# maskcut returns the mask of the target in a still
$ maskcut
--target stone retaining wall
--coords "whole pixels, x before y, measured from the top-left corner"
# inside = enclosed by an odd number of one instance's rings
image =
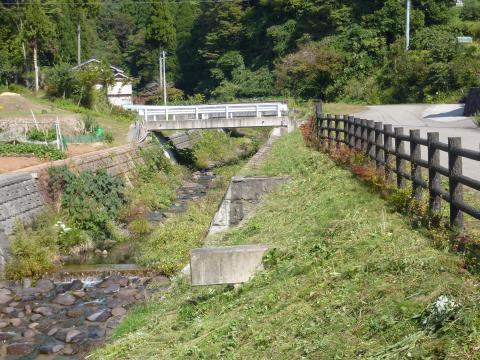
[[[51,167],[67,165],[72,171],[79,172],[88,170],[95,171],[101,169],[105,169],[111,176],[123,176],[132,170],[136,162],[141,159],[139,148],[131,145],[127,145],[77,156],[64,160],[55,161],[23,169],[13,173],[0,175],[0,248],[5,248],[5,234],[10,235],[17,221],[27,222],[32,220],[37,214],[41,212],[45,204],[43,196],[39,190],[37,175],[44,172]]]

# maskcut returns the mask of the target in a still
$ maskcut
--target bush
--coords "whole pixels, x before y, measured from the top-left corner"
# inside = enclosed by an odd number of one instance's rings
[[[41,130],[34,128],[27,132],[27,137],[29,140],[38,141],[48,141],[48,142],[56,140],[57,135],[55,129]]]
[[[14,238],[10,244],[10,257],[5,268],[5,276],[9,279],[20,279],[26,277],[36,279],[46,273],[54,270],[56,266],[57,249],[56,248],[56,231],[48,222],[43,226],[37,228],[42,230],[30,229],[27,230],[22,224],[17,224]]]
[[[54,199],[60,199],[61,208],[65,211],[69,221],[79,229],[84,230],[95,240],[103,240],[109,237],[110,234],[108,226],[108,222],[116,217],[119,209],[125,202],[124,189],[125,186],[122,178],[114,177],[102,170],[96,172],[86,171],[77,175],[73,173],[65,166],[61,167],[53,167],[48,170],[50,191],[53,195]]]
[[[114,139],[113,133],[111,131],[107,130],[108,131],[105,131],[104,137],[104,141],[109,144],[113,143]]]

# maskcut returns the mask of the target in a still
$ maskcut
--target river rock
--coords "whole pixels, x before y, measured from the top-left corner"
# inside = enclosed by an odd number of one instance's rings
[[[36,333],[34,330],[30,329],[27,329],[23,331],[22,336],[25,338],[31,338],[35,337]]]
[[[88,337],[91,339],[100,339],[104,337],[105,335],[105,330],[103,329],[99,326],[88,326],[87,331],[88,329]]]
[[[18,326],[22,325],[23,321],[21,319],[17,318],[13,318],[9,320],[9,322],[12,326],[16,327],[20,327]]]
[[[49,316],[53,315],[53,311],[52,308],[44,306],[34,309],[34,311],[35,313],[40,314],[44,316]]]
[[[42,315],[40,314],[35,314],[31,316],[30,320],[35,322],[36,321],[42,318]]]
[[[99,284],[98,283],[97,287],[102,288],[107,288],[111,286],[112,285],[117,284],[122,287],[124,287],[128,285],[128,278],[125,277],[120,275],[113,275],[107,278]]]
[[[6,304],[12,301],[13,299],[13,297],[9,295],[5,294],[0,294],[0,304]]]
[[[65,342],[69,343],[73,341],[75,337],[76,337],[82,334],[82,332],[76,329],[71,329],[67,331],[65,338]]]
[[[64,294],[59,294],[53,301],[54,303],[65,306],[70,306],[74,304],[76,300],[76,299],[73,295],[66,293],[62,293]]]
[[[109,309],[104,309],[94,313],[86,318],[90,321],[95,322],[102,322],[107,320],[111,315],[111,313]]]
[[[12,293],[12,291],[10,289],[6,288],[0,288],[0,295],[11,295]]]
[[[63,354],[66,355],[71,355],[75,353],[75,351],[71,345],[67,344],[67,346],[66,344],[63,350]]]
[[[76,308],[68,310],[67,315],[67,316],[71,318],[75,318],[80,317],[84,315],[84,309],[80,308]]]
[[[52,336],[56,334],[58,331],[59,330],[58,327],[54,327],[50,329],[47,334],[48,336]]]
[[[13,307],[9,307],[11,306],[7,307],[3,309],[2,308],[2,312],[8,315],[9,314],[11,314],[17,310]]]
[[[47,292],[52,291],[55,287],[54,283],[50,280],[45,279],[41,279],[37,281],[35,287],[41,291],[42,292]]]
[[[112,309],[112,316],[122,316],[126,314],[126,309],[120,306],[119,306]]]
[[[35,346],[31,343],[14,343],[7,346],[7,355],[18,356],[24,356],[29,354],[33,352]]]
[[[126,289],[122,289],[115,294],[114,297],[121,299],[133,299],[139,292],[140,291],[136,289],[132,289],[124,288]]]
[[[17,316],[18,318],[22,318],[22,320],[25,316],[25,313],[21,311],[19,312],[18,312]]]
[[[32,279],[30,278],[23,278],[22,283],[23,288],[30,288],[32,285]]]
[[[0,329],[4,328],[10,325],[8,324],[10,323],[3,321],[1,321],[0,324]]]
[[[113,284],[106,288],[105,287],[103,291],[105,294],[109,294],[117,292],[120,290],[120,285],[118,284]]]
[[[76,291],[81,290],[84,286],[83,282],[81,280],[77,279],[76,279],[70,284],[69,289],[71,291]]]
[[[51,340],[42,344],[38,347],[39,352],[42,354],[54,354],[59,352],[65,348],[64,344],[60,342],[55,340]]]
[[[106,325],[107,328],[112,329],[116,327],[117,327],[120,322],[122,318],[121,316],[111,317],[107,322]]]
[[[39,323],[38,322],[34,322],[30,324],[29,323],[28,328],[33,329],[34,329],[39,326]]]
[[[7,332],[0,332],[0,341],[3,341],[8,340],[16,336],[16,333],[14,332],[9,331]]]
[[[73,295],[78,298],[83,298],[87,295],[85,291],[83,290],[76,290],[78,291],[73,291],[72,294]]]
[[[26,315],[30,315],[32,313],[32,309],[30,305],[28,304],[26,305],[24,306],[26,307],[24,307]]]

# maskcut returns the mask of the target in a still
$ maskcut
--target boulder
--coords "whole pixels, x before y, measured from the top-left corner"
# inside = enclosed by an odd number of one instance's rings
[[[7,346],[7,355],[16,356],[24,356],[28,355],[34,351],[34,344],[30,343],[13,343]]]
[[[37,281],[35,287],[41,291],[42,292],[47,292],[52,291],[55,287],[54,283],[50,280],[45,279],[41,279]]]
[[[13,300],[13,297],[9,295],[5,294],[1,294],[0,292],[0,304],[5,305],[3,304],[7,304]]]
[[[77,318],[83,316],[85,311],[81,308],[74,308],[67,311],[67,316],[71,318]]]
[[[75,338],[76,337],[81,335],[82,333],[82,332],[76,329],[72,329],[68,330],[65,337],[65,341],[68,343],[72,342]]]
[[[55,340],[45,342],[38,347],[38,351],[42,354],[54,354],[59,352],[64,349],[65,345],[64,344],[60,342]]]
[[[55,303],[64,306],[70,306],[74,304],[76,300],[76,298],[72,295],[68,293],[62,293],[64,294],[60,294],[52,301]]]
[[[52,308],[46,306],[42,306],[35,309],[34,310],[35,313],[38,314],[45,316],[49,316],[53,315],[53,311]]]
[[[126,314],[126,309],[120,306],[119,306],[112,309],[112,316],[122,316]]]
[[[111,311],[108,309],[104,309],[94,313],[86,318],[90,321],[95,322],[102,322],[107,320],[111,315]]]

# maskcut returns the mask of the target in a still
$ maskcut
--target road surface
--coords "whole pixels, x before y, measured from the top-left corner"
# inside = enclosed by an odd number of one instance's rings
[[[383,124],[391,124],[395,127],[404,127],[406,135],[410,129],[420,129],[422,138],[427,138],[427,132],[439,132],[440,136],[440,141],[447,143],[449,137],[462,137],[462,147],[474,150],[479,151],[480,147],[480,128],[476,126],[472,119],[473,118],[463,117],[463,104],[447,105],[433,105],[415,104],[413,105],[391,105],[369,106],[367,110],[353,115],[359,118],[383,122]],[[480,180],[480,162],[475,161],[463,158],[463,169],[464,175]],[[441,162],[442,166],[448,167],[448,158],[446,152],[441,152]],[[427,160],[427,150],[425,146],[422,146],[422,158]]]

